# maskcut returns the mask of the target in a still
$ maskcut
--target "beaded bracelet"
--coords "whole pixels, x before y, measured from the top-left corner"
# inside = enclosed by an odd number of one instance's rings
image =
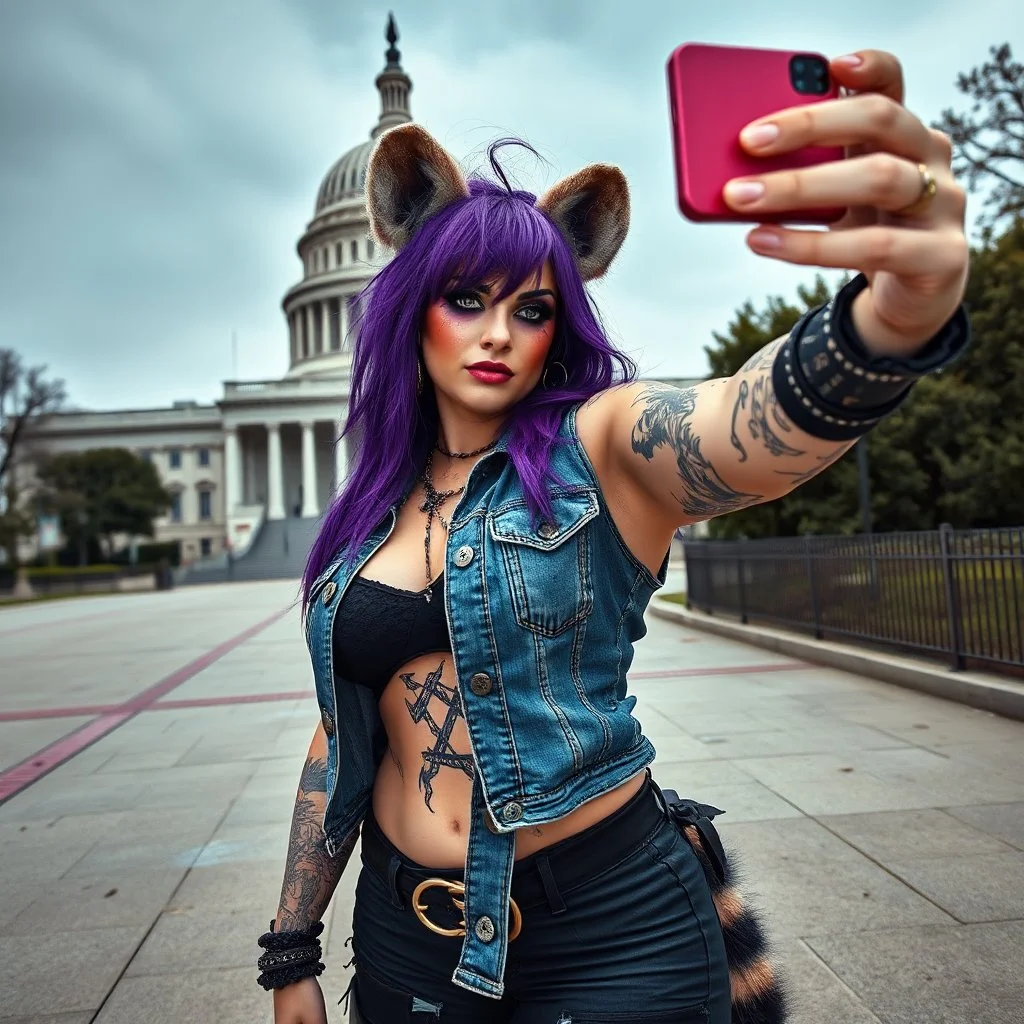
[[[256,981],[266,990],[282,988],[306,977],[318,977],[325,969],[325,965],[321,962],[322,950],[319,939],[324,927],[322,922],[314,922],[307,930],[274,931],[275,922],[271,921],[269,931],[260,936],[258,943],[266,952],[259,958],[257,965],[261,973]]]
[[[970,325],[962,304],[943,328],[912,357],[871,356],[854,328],[851,311],[853,300],[868,284],[864,275],[859,275],[841,289],[828,304],[808,312],[797,322],[775,358],[772,374],[774,391],[781,408],[796,426],[810,435],[829,440],[852,440],[862,436],[904,401],[917,379],[956,362],[970,344]]]

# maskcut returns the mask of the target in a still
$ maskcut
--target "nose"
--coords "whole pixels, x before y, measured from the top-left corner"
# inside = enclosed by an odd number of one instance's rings
[[[511,343],[511,334],[509,316],[501,309],[497,307],[491,309],[491,314],[487,319],[484,325],[484,329],[481,339],[482,346],[488,350],[503,349],[508,347]]]

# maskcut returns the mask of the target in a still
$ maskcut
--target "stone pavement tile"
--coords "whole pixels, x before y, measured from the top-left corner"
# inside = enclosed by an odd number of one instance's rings
[[[986,1024],[1019,1024],[1021,1020],[1021,964],[1024,957],[1024,921],[989,924],[935,927],[900,928],[856,934],[824,935],[808,939],[808,944],[885,1024],[964,1024],[971,1021]]]
[[[823,727],[813,728],[779,729],[730,735],[702,734],[695,738],[705,743],[713,742],[721,747],[720,756],[729,758],[752,757],[776,758],[780,756],[822,753],[829,753],[838,749],[881,749],[898,745],[900,741],[870,730],[853,727],[843,729]],[[682,725],[683,718],[672,715],[673,720]]]
[[[10,884],[49,883],[62,877],[88,854],[95,846],[95,840],[85,836],[80,842],[68,841],[60,845],[35,842],[20,843],[15,839],[0,844],[0,861],[3,881]]]
[[[40,935],[33,941],[27,941],[25,936],[0,936],[0,986],[4,1011],[13,1016],[31,1016],[98,1009],[147,932],[147,927],[142,927],[107,928]]]
[[[24,1017],[14,1017],[0,1016],[0,1024],[90,1024],[93,1016],[92,1010],[84,1013],[74,1013]]]
[[[787,1024],[879,1024],[877,1017],[869,1011],[851,990],[824,965],[819,957],[801,940],[788,940],[778,946],[782,969],[790,994],[791,1014]]]
[[[776,865],[795,862],[812,866],[816,864],[854,864],[859,867],[868,863],[865,857],[848,843],[811,818],[785,819],[754,822],[742,822],[730,821],[731,813],[715,820],[727,849],[735,851],[739,860],[750,866],[754,880],[772,873]]]
[[[874,727],[904,738],[916,744],[931,747],[947,744],[988,743],[1005,740],[1018,743],[1024,740],[1024,723],[981,710],[968,707],[918,693],[913,700],[893,702],[875,708],[869,707],[847,709],[842,715],[845,719]]]
[[[269,915],[266,903],[254,901],[247,907],[215,912],[204,906],[198,906],[191,910],[178,909],[162,914],[126,971],[128,977],[185,972],[200,964],[210,968],[253,967],[260,952],[255,940],[266,930],[276,908],[272,906]]]
[[[727,812],[730,821],[757,821],[781,818],[795,818],[801,816],[801,812],[756,781],[749,780],[741,784],[718,783],[708,780],[702,783],[695,783],[688,777],[686,762],[659,763],[656,779],[660,786],[676,790],[681,796],[713,805]]]
[[[272,860],[227,862],[210,866],[191,868],[168,904],[168,912],[192,911],[204,907],[214,912],[230,912],[257,906],[265,907],[268,921],[277,910],[284,874],[284,861]]]
[[[1013,740],[995,740],[965,744],[947,744],[937,745],[934,749],[942,755],[958,762],[975,766],[997,777],[1004,777],[1024,784],[1024,737]]]
[[[184,869],[135,871],[114,870],[103,876],[86,879],[66,878],[51,884],[5,927],[5,935],[30,935],[136,925],[151,925],[163,910],[166,903],[183,877]]]
[[[146,793],[147,783],[136,778],[121,776],[103,778],[94,774],[79,777],[57,770],[12,798],[2,809],[4,820],[51,819],[69,815],[127,810],[139,805]]]
[[[945,808],[946,812],[969,825],[1018,848],[1024,850],[1024,801],[1011,803],[996,803],[976,804],[968,806],[954,806]]]
[[[1014,851],[1006,853],[975,856],[959,856],[943,858],[898,859],[886,863],[887,868],[959,920],[965,922],[976,922],[1024,919],[1024,852]]]
[[[39,896],[45,893],[52,884],[52,880],[27,880],[15,878],[8,878],[5,870],[3,877],[0,877],[0,933],[4,932],[10,922],[14,919]],[[2,1012],[2,1001],[0,1001],[0,1012]]]
[[[204,867],[233,862],[258,861],[269,860],[283,865],[289,841],[289,821],[282,821],[278,826],[268,824],[221,826],[207,842],[195,863],[195,867]]]
[[[273,999],[256,982],[257,971],[254,958],[252,964],[234,969],[197,969],[194,963],[182,966],[178,973],[122,978],[96,1018],[95,1024],[178,1024],[184,1022],[206,1024],[273,1024]]]
[[[754,824],[726,825],[723,819],[722,832],[728,850],[734,847],[744,890],[755,904],[764,908],[769,935],[782,939],[916,925],[952,923],[953,918],[869,860],[842,851],[843,844],[833,836],[831,843],[798,820],[787,853],[784,823],[758,823],[757,828],[771,826],[760,844]],[[828,858],[814,853],[817,844],[828,854]]]
[[[726,760],[693,761],[675,762],[666,757],[663,759],[659,758],[651,765],[655,780],[661,784],[662,779],[661,768],[665,768],[666,774],[671,774],[674,780],[670,788],[675,788],[683,796],[683,790],[680,785],[690,792],[695,786],[720,785],[747,785],[755,781],[752,776],[745,772],[734,762]]]
[[[943,811],[934,808],[856,815],[828,815],[819,817],[820,822],[875,860],[888,865],[892,860],[974,856],[1012,852],[1010,847],[982,831],[972,828]]]

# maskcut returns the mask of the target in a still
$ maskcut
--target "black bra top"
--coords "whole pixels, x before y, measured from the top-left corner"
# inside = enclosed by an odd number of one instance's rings
[[[387,684],[399,667],[419,655],[431,652],[450,652],[451,646],[444,600],[444,573],[420,593],[402,590],[377,581],[357,577],[353,579],[335,615],[332,642],[334,668],[338,675],[360,685],[371,688],[378,701]]]

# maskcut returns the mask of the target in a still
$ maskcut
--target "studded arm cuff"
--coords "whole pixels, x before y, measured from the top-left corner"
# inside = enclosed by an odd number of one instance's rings
[[[939,333],[913,357],[873,356],[868,352],[853,325],[851,310],[853,300],[867,285],[867,279],[860,274],[840,290],[830,303],[807,313],[797,323],[777,355],[773,368],[773,385],[780,406],[794,424],[808,434],[828,440],[851,440],[863,435],[901,404],[915,381],[926,374],[947,367],[964,353],[970,341],[969,319],[962,304]]]

